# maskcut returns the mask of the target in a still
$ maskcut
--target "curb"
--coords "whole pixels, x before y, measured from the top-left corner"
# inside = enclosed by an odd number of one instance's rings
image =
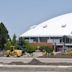
[[[72,64],[71,66],[67,66],[66,64],[66,66],[60,65],[59,66],[55,65],[6,65],[0,64],[0,67],[13,68],[72,68]]]

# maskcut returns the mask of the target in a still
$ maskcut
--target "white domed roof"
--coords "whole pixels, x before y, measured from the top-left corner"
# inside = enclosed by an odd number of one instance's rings
[[[59,16],[53,18],[44,22],[37,25],[32,26],[30,29],[30,30],[27,31],[20,36],[21,37],[43,37],[56,36],[64,36],[65,35],[72,36],[72,13],[67,13],[69,14],[66,14]]]

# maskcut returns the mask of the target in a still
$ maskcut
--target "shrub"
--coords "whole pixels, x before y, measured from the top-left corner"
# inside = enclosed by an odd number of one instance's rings
[[[53,48],[49,48],[47,45],[44,49],[47,53],[52,53],[54,49]]]
[[[26,44],[25,47],[25,51],[31,54],[32,53],[36,51],[37,47],[30,44]]]
[[[46,55],[51,54],[53,52],[54,48],[51,48],[47,46],[41,46],[39,49],[40,51],[45,52]]]
[[[39,49],[41,52],[45,52],[44,51],[45,46],[40,46]]]

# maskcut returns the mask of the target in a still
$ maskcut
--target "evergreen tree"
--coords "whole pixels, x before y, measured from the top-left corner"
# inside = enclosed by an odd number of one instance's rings
[[[16,39],[16,35],[14,33],[12,40],[12,45],[16,46],[17,42]]]
[[[0,49],[3,50],[4,48],[4,46],[8,38],[9,38],[8,31],[4,24],[1,22],[0,25]]]
[[[25,42],[24,38],[20,37],[19,40],[19,46],[23,48],[24,48]]]
[[[5,45],[5,49],[7,50],[7,49],[11,50],[13,48],[11,47],[17,48],[18,43],[17,45],[16,35],[14,34],[12,39],[8,39]]]

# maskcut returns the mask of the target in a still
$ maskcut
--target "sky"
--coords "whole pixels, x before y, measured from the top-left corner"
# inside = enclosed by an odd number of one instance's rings
[[[30,28],[30,26],[38,24],[43,22],[44,21],[45,21],[54,17],[60,15],[68,13],[71,13],[72,11],[72,0],[0,0],[0,21],[4,23],[4,24],[7,28],[9,32],[9,34],[12,38],[13,34],[16,34],[17,36],[18,37]]]

